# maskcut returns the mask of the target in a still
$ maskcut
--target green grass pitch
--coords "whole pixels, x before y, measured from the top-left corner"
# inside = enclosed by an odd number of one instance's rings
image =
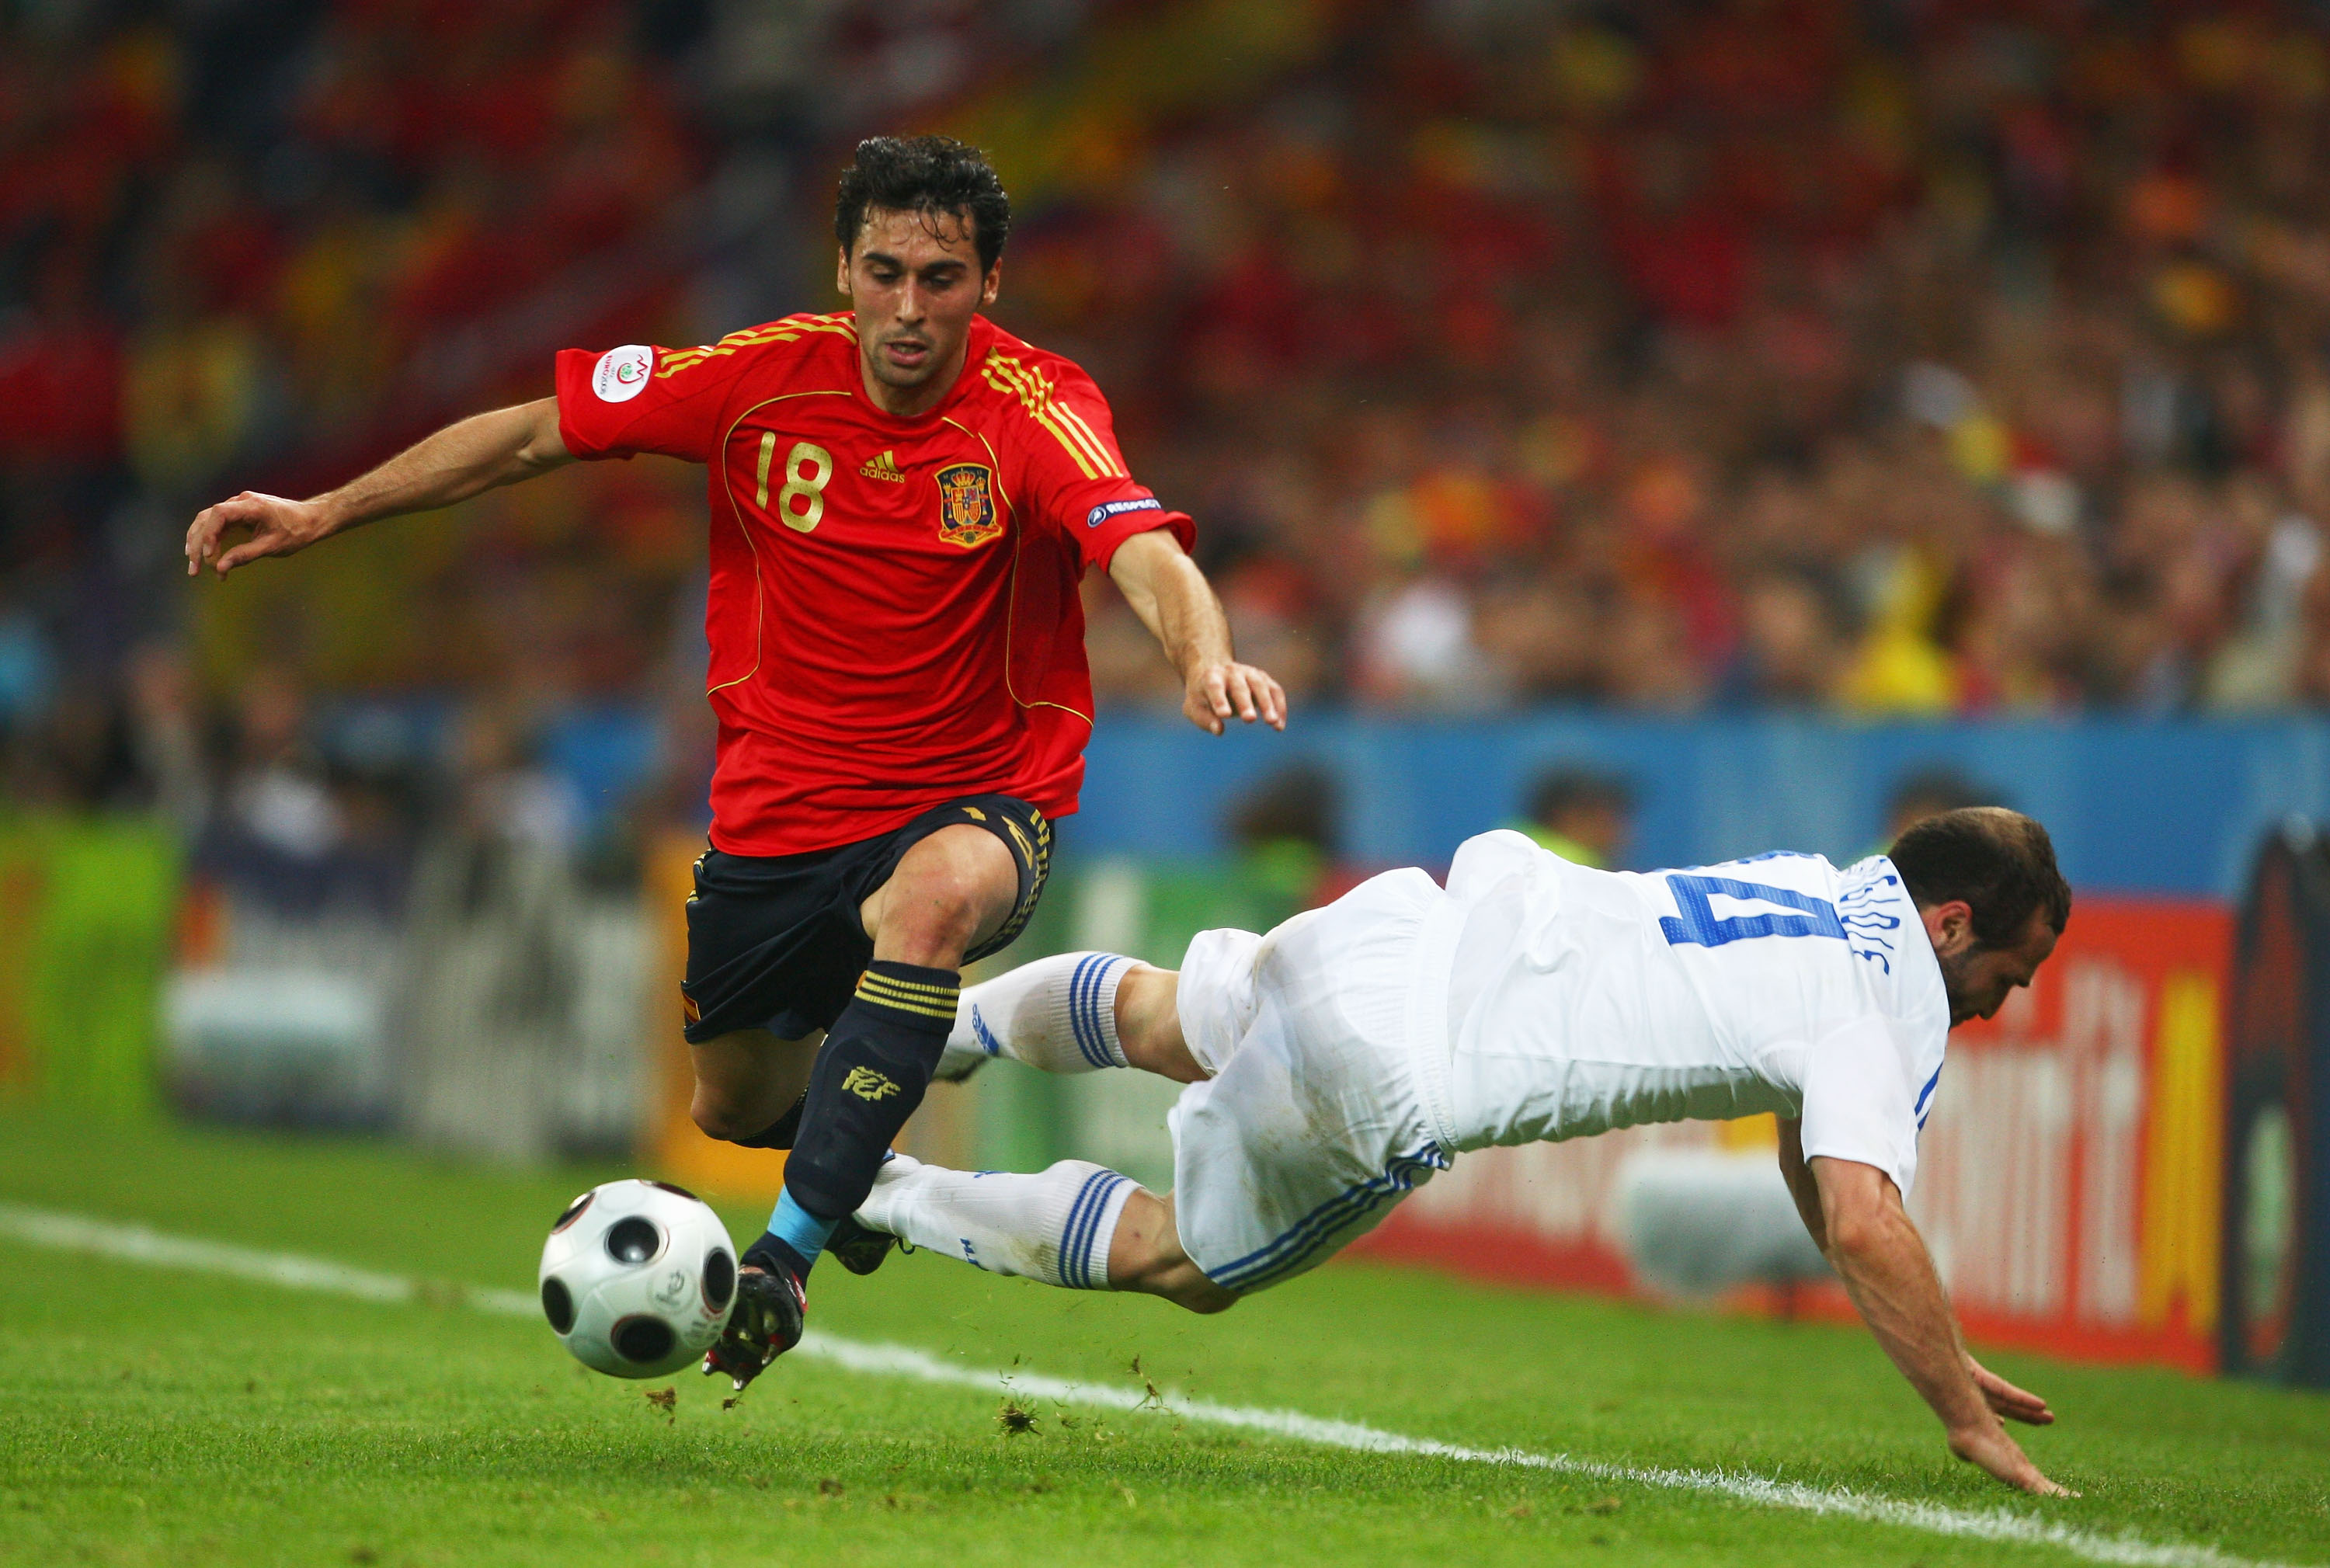
[[[2147,1371],[2100,1370],[2001,1355],[2001,1370],[2051,1396],[2062,1422],[2026,1440],[2042,1466],[2086,1494],[2070,1503],[2022,1503],[1946,1456],[1931,1420],[1863,1334],[1830,1326],[1758,1323],[1469,1286],[1433,1275],[1343,1262],[1208,1320],[1147,1300],[1051,1291],[919,1254],[858,1281],[829,1262],[811,1283],[812,1326],[837,1336],[914,1346],[968,1369],[1008,1368],[1166,1391],[1164,1412],[1035,1406],[1033,1431],[1001,1429],[1002,1390],[942,1386],[783,1362],[730,1411],[706,1379],[630,1384],[581,1371],[539,1323],[486,1315],[447,1299],[376,1305],[0,1242],[0,1563],[1456,1563],[1962,1564],[2079,1562],[2060,1547],[1962,1538],[1646,1486],[1403,1454],[1340,1451],[1176,1418],[1176,1395],[1358,1421],[1413,1436],[1637,1465],[1719,1468],[1962,1510],[2006,1507],[2097,1535],[2271,1561],[2330,1564],[2330,1399]],[[541,1237],[565,1198],[611,1171],[489,1175],[367,1144],[184,1131],[109,1131],[15,1116],[0,1119],[0,1200],[440,1280],[530,1289]],[[2132,1541],[2123,1561],[2206,1563],[2200,1551],[2146,1554]],[[759,1229],[751,1207],[726,1211],[740,1238]]]

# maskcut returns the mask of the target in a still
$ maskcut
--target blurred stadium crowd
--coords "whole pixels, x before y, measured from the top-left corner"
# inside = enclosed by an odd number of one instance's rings
[[[1878,714],[2220,709],[2316,701],[2330,691],[2317,519],[2330,502],[2330,239],[2324,179],[2330,67],[2318,9],[2268,6],[1776,4],[1580,7],[1465,5],[1359,9],[1318,59],[1255,99],[1164,131],[1130,153],[1114,185],[1030,228],[1018,285],[1034,330],[1075,342],[1113,387],[1149,470],[1244,558],[1225,575],[1249,654],[1303,686],[1378,704],[1463,710],[1557,699],[1668,711],[1782,704]]]
[[[999,320],[1085,363],[1111,395],[1135,471],[1195,515],[1242,645],[1302,699],[1444,713],[1564,702],[1660,713],[1785,706],[1877,715],[2235,711],[2330,701],[2330,22],[2312,5],[1777,0],[1615,6],[1492,0],[1014,1],[769,0],[14,0],[0,16],[0,720],[11,799],[162,804],[226,857],[365,839],[416,774],[564,843],[589,839],[601,805],[544,760],[615,713],[649,715],[624,783],[674,816],[700,811],[699,479],[672,464],[599,465],[190,592],[175,553],[194,508],[238,486],[312,492],[465,409],[544,392],[556,346],[700,340],[790,309],[830,307],[829,185],[856,135],[940,128],[991,148],[1018,203]],[[1103,703],[1170,704],[1170,673],[1099,579],[1090,640]]]

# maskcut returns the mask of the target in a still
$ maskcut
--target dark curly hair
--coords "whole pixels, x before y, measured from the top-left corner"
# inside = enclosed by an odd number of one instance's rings
[[[862,140],[839,182],[835,212],[835,232],[845,254],[849,254],[871,209],[957,216],[970,222],[982,272],[991,269],[1002,252],[1010,224],[1009,202],[999,179],[980,150],[944,136],[879,137]]]
[[[1915,902],[1923,908],[1961,900],[1970,906],[1974,936],[1984,947],[2005,947],[2018,940],[2034,912],[2043,911],[2050,927],[2060,935],[2068,921],[2073,895],[2059,869],[2049,835],[2041,825],[2019,812],[1991,806],[1946,810],[1904,830],[1889,855]]]

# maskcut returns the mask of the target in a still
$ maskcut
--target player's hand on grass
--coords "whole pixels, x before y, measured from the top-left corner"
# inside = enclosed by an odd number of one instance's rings
[[[332,531],[318,504],[246,491],[202,511],[190,525],[185,546],[189,575],[197,575],[204,562],[213,562],[221,577],[236,567],[264,557],[289,554],[327,536]],[[227,548],[227,535],[239,532],[246,535],[242,542]]]
[[[1200,664],[1188,675],[1183,713],[1193,723],[1213,734],[1221,735],[1233,714],[1249,724],[1259,720],[1282,732],[1285,728],[1286,697],[1280,683],[1257,667],[1233,661]]]
[[[1961,1459],[1975,1464],[2001,1481],[2034,1496],[2075,1497],[2079,1495],[2047,1478],[2029,1459],[1994,1417],[1975,1426],[1949,1433],[1950,1450]]]
[[[2043,1398],[2021,1388],[1990,1372],[1969,1355],[1965,1365],[1992,1411],[2002,1418],[2033,1425],[2051,1425],[2056,1418]]]

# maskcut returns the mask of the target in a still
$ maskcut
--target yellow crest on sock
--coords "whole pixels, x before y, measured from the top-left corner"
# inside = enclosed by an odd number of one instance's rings
[[[845,1076],[840,1086],[844,1091],[870,1101],[878,1101],[889,1096],[901,1092],[900,1085],[877,1071],[861,1065],[852,1067]]]

